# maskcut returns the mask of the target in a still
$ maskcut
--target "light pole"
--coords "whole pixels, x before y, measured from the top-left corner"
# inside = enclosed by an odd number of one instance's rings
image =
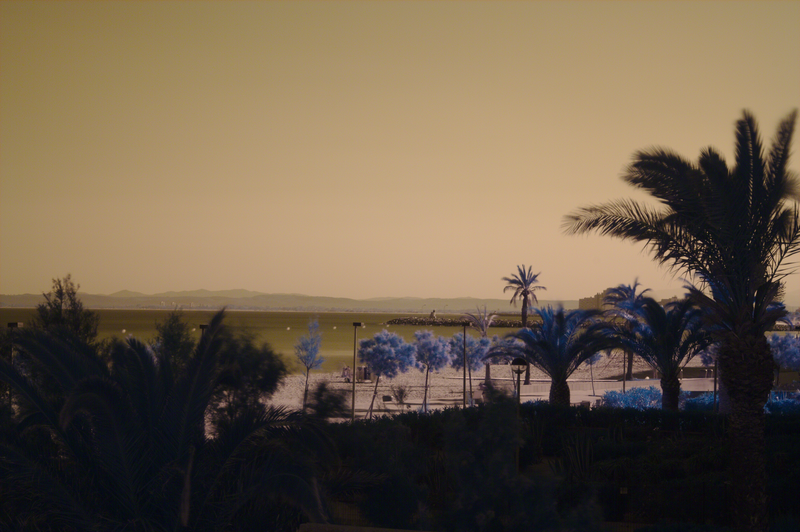
[[[353,355],[352,378],[352,392],[351,415],[351,423],[354,423],[355,419],[355,391],[356,387],[355,385],[357,373],[356,368],[357,338],[357,332],[358,328],[363,326],[363,323],[359,322],[353,322],[354,330],[354,346]]]
[[[511,363],[512,372],[517,375],[517,381],[516,385],[517,391],[517,412],[518,432],[519,432],[520,418],[521,388],[521,374],[525,371],[527,364],[523,358],[517,356]],[[518,435],[517,443],[515,453],[516,471],[519,472],[519,451],[520,453],[519,433]]]
[[[467,365],[466,344],[466,332],[467,326],[465,323],[463,326],[463,408],[466,408],[466,369]]]

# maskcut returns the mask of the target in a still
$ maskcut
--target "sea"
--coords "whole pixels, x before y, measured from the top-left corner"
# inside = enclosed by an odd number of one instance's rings
[[[225,310],[224,323],[233,328],[253,335],[257,342],[269,344],[275,352],[283,357],[292,372],[302,372],[302,367],[296,361],[294,347],[301,336],[308,334],[310,320],[317,320],[322,337],[320,353],[325,360],[319,371],[334,372],[340,371],[345,365],[352,366],[355,347],[359,340],[370,337],[385,329],[398,334],[409,342],[413,341],[415,331],[422,329],[432,330],[435,334],[447,338],[464,330],[458,326],[433,326],[425,327],[402,325],[386,325],[393,318],[424,315],[409,313],[307,312],[296,311],[247,311]],[[151,342],[156,337],[156,324],[165,320],[171,310],[141,309],[97,309],[100,319],[98,333],[99,339],[133,337],[145,342]],[[0,308],[0,325],[5,326],[11,323],[29,324],[35,313],[35,308]],[[204,310],[182,310],[182,316],[200,339],[200,325],[208,323],[216,311]],[[493,332],[502,336],[514,329],[496,328]],[[460,314],[436,314],[441,318],[458,318]],[[477,332],[467,329],[467,334],[477,336]]]

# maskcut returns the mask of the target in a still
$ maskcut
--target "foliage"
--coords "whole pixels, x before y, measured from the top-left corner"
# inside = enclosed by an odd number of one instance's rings
[[[424,330],[414,332],[415,340],[415,363],[419,370],[425,372],[425,387],[423,399],[423,409],[427,411],[428,381],[428,376],[431,371],[438,371],[446,365],[450,357],[450,346],[445,338],[440,336],[436,337],[432,331]]]
[[[446,366],[450,357],[452,346],[448,343],[447,339],[441,336],[436,337],[432,331],[426,330],[421,330],[414,333],[415,340],[414,344],[415,348],[415,365],[422,371],[437,371]]]
[[[536,290],[547,290],[544,286],[538,285],[538,277],[541,273],[532,274],[532,268],[524,265],[518,267],[518,273],[511,276],[502,278],[507,284],[503,291],[506,292],[512,289],[513,293],[510,302],[516,305],[517,300],[522,301],[522,322],[523,328],[527,326],[527,311],[529,307],[538,302],[536,294]]]
[[[184,314],[182,310],[175,309],[168,314],[164,320],[155,324],[157,333],[154,342],[154,349],[161,352],[172,360],[172,364],[177,371],[183,370],[188,362],[196,343],[193,337],[191,326],[184,319]]]
[[[795,334],[785,334],[781,335],[774,332],[768,339],[773,358],[780,368],[795,371],[800,371],[800,336]]]
[[[358,354],[359,360],[368,367],[371,373],[377,377],[384,376],[391,379],[399,373],[405,373],[414,362],[415,352],[415,346],[404,341],[402,337],[385,329],[370,338],[360,340]]]
[[[77,293],[80,287],[73,282],[69,273],[63,279],[57,278],[52,280],[53,286],[49,293],[43,294],[45,302],[36,306],[36,313],[31,322],[31,326],[52,331],[68,332],[74,335],[82,341],[90,344],[96,340],[99,317],[97,313],[84,308],[82,301],[78,298]]]
[[[550,402],[569,405],[569,390],[567,379],[583,362],[602,349],[600,342],[605,340],[601,335],[595,335],[591,326],[600,311],[586,310],[576,310],[566,311],[560,307],[556,309],[549,306],[542,309],[534,309],[541,320],[531,328],[512,333],[509,337],[517,339],[521,343],[501,343],[491,347],[488,357],[504,356],[521,357],[551,377]]]
[[[31,530],[244,530],[265,529],[268,519],[271,529],[296,530],[300,507],[311,520],[325,519],[315,474],[317,458],[331,457],[324,439],[297,414],[245,401],[226,424],[218,424],[215,432],[207,432],[207,415],[219,388],[231,387],[230,364],[255,353],[234,354],[239,347],[252,352],[251,347],[225,330],[221,311],[212,319],[183,371],[175,371],[170,357],[132,338],[113,343],[110,367],[103,364],[93,345],[78,342],[68,343],[44,330],[26,330],[17,343],[59,386],[64,395],[57,405],[43,399],[37,384],[4,362],[0,362],[0,377],[13,386],[22,403],[13,431],[0,435],[0,489],[3,493],[1,515],[14,511],[15,526],[24,523]]]
[[[731,404],[730,423],[732,470],[731,512],[739,530],[765,531],[767,526],[763,407],[771,387],[774,363],[764,335],[787,311],[773,304],[781,299],[783,278],[791,272],[786,261],[800,251],[800,211],[797,204],[798,179],[788,166],[797,110],[782,120],[766,158],[754,116],[746,110],[736,125],[735,165],[730,168],[720,153],[711,147],[702,151],[697,165],[669,151],[657,148],[637,152],[623,178],[630,184],[652,195],[661,204],[655,207],[627,199],[583,208],[565,218],[566,228],[571,233],[596,232],[645,244],[658,262],[688,274],[703,284],[699,287],[689,286],[690,297],[709,312],[704,317],[720,344],[718,362],[721,380]]]
[[[275,392],[284,378],[288,374],[288,370],[282,358],[266,343],[257,346],[252,335],[243,331],[235,332],[224,327],[218,334],[220,341],[217,377],[208,408],[209,421],[214,430],[230,425],[236,418],[239,411],[248,409],[259,410],[263,408],[262,401]]]
[[[391,333],[384,329],[370,338],[361,340],[358,353],[359,358],[369,369],[375,377],[375,385],[372,398],[367,416],[371,418],[381,376],[392,379],[400,372],[406,372],[414,362],[416,347],[412,344],[406,343],[397,333]]]
[[[663,409],[677,409],[680,390],[679,374],[681,369],[696,355],[708,347],[711,341],[709,333],[702,325],[703,312],[695,306],[692,300],[686,299],[670,303],[664,307],[651,297],[641,297],[635,311],[629,314],[622,323],[615,321],[597,324],[594,329],[609,340],[611,346],[623,348],[638,356],[661,374],[661,383],[663,395]]]
[[[478,306],[476,313],[465,313],[464,317],[468,322],[470,327],[478,331],[482,337],[488,337],[488,331],[494,321],[499,316],[495,313],[488,313],[485,304],[482,311]]]
[[[661,407],[662,394],[660,389],[651,386],[647,388],[641,387],[634,387],[624,393],[620,391],[608,391],[603,394],[602,399],[603,406],[614,408],[631,408],[641,410]]]
[[[307,376],[311,369],[316,369],[320,367],[324,361],[323,357],[319,356],[320,347],[321,347],[322,336],[319,330],[319,324],[318,320],[314,319],[309,321],[309,333],[300,337],[295,346],[295,356],[300,363],[305,369]]]
[[[486,338],[477,339],[468,334],[466,337],[466,352],[467,366],[471,371],[475,371],[485,364],[485,358],[492,343]],[[449,341],[450,356],[450,366],[456,370],[462,370],[464,367],[464,337],[463,333],[455,333]]]
[[[346,397],[344,391],[331,388],[327,381],[320,381],[312,391],[306,409],[310,417],[319,421],[326,421],[335,418],[344,418],[349,414],[349,410]]]
[[[322,337],[319,331],[319,321],[315,319],[309,321],[309,331],[308,335],[301,336],[295,346],[295,355],[297,359],[305,369],[305,382],[303,400],[303,409],[305,410],[307,401],[310,371],[320,367],[325,359],[319,355]]]

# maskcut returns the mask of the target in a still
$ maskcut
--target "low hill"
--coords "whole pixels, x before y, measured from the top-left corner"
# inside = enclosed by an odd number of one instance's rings
[[[507,299],[449,298],[373,298],[364,300],[292,294],[270,294],[241,290],[170,292],[148,295],[125,290],[108,295],[88,294],[78,294],[87,308],[136,308],[151,309],[155,308],[214,309],[225,307],[235,310],[329,311],[378,312],[408,312],[428,314],[434,310],[439,314],[473,312],[485,306],[491,312],[518,314],[519,309],[512,306]],[[20,295],[0,295],[0,307],[33,308],[44,300],[42,294],[24,294]],[[577,308],[577,300],[563,301],[564,308]],[[556,301],[540,300],[539,305],[560,304]]]

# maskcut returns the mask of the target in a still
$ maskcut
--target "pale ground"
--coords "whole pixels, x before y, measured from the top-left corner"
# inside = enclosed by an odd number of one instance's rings
[[[419,410],[423,402],[425,374],[417,369],[413,369],[392,379],[380,378],[373,411],[378,414],[393,413],[408,409]],[[588,366],[580,367],[569,380],[572,404],[589,401],[593,405],[606,390],[622,390],[623,381],[604,379],[609,376],[621,374],[622,357],[610,359],[605,358],[593,368],[594,378],[594,394]],[[464,381],[462,372],[448,368],[429,375],[428,408],[435,409],[463,404]],[[288,376],[281,388],[270,398],[269,403],[295,409],[301,408],[305,378],[304,373]],[[549,378],[532,367],[531,385],[522,385],[522,401],[542,399],[547,400],[549,392]],[[352,383],[345,382],[340,373],[322,373],[312,371],[309,381],[309,390],[322,381],[327,381],[331,388],[345,391],[347,395],[347,406],[351,405]],[[372,400],[375,383],[374,378],[370,381],[356,383],[356,417],[364,417]],[[509,393],[513,392],[514,384],[510,367],[506,365],[493,365],[491,369],[493,384]],[[682,389],[688,391],[710,391],[714,388],[710,370],[708,378],[683,380]],[[626,382],[626,388],[654,386],[660,388],[659,380],[651,378]],[[475,399],[481,397],[479,386],[485,374],[483,369],[472,374],[472,387]],[[384,396],[394,396],[392,388],[405,387],[407,394],[403,405],[399,405],[395,397],[384,402]],[[634,371],[641,371],[647,368],[638,358],[634,364]],[[694,359],[689,366],[701,366],[699,359]],[[469,380],[467,380],[467,393],[469,393]]]

